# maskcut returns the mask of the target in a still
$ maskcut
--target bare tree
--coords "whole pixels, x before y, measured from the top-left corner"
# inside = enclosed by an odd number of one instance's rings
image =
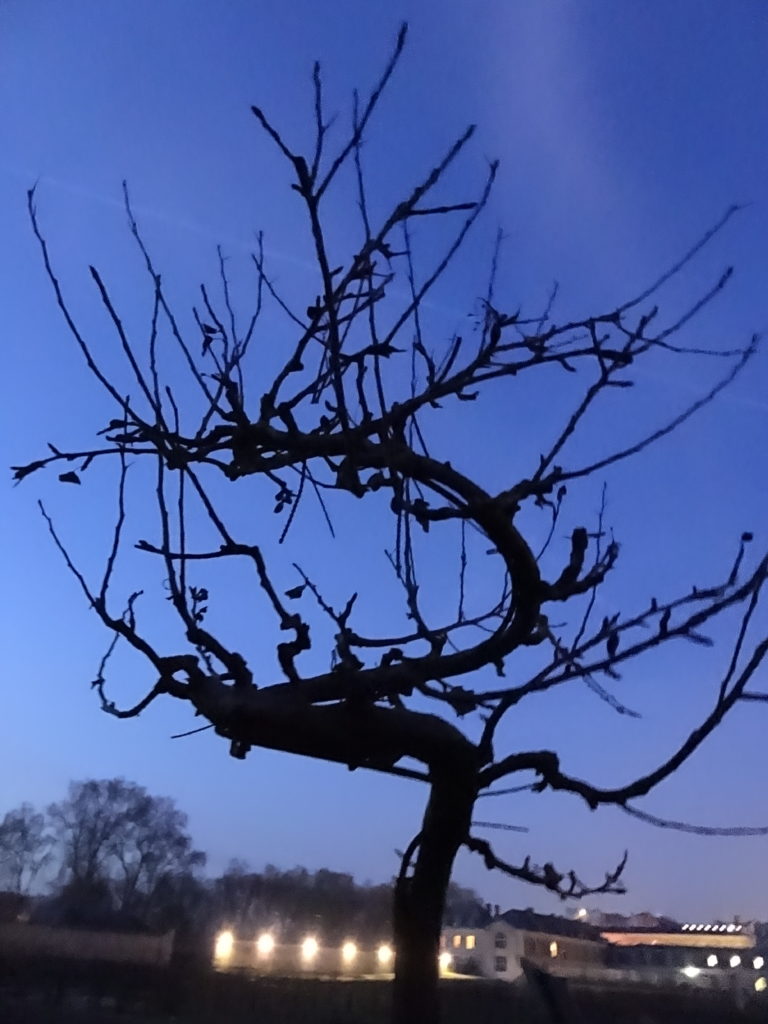
[[[49,862],[51,858],[52,837],[47,830],[44,815],[38,812],[28,803],[24,803],[18,807],[7,812],[0,823],[0,883],[7,886],[15,893],[27,893],[40,872]]]
[[[205,855],[193,849],[191,840],[186,831],[187,819],[170,798],[152,796],[141,786],[121,779],[73,781],[66,799],[50,806],[48,813],[58,838],[65,882],[80,887],[109,886],[120,910],[134,912],[144,908],[163,876],[190,872],[205,862]]]
[[[141,912],[150,906],[160,883],[165,877],[193,873],[205,864],[206,854],[193,848],[191,839],[187,832],[187,816],[176,807],[172,798],[152,796],[140,787],[133,787],[131,798],[132,807],[110,840],[109,849],[117,869],[114,873],[119,908],[124,911]]]
[[[268,275],[261,238],[253,257],[256,303],[245,320],[239,316],[221,251],[217,292],[204,286],[189,318],[176,313],[124,193],[131,232],[146,266],[152,315],[143,344],[130,335],[97,268],[89,270],[125,361],[127,380],[104,373],[62,290],[30,191],[29,212],[55,298],[88,367],[116,409],[98,445],[59,449],[15,470],[18,481],[45,467],[58,467],[61,481],[78,485],[83,470],[114,459],[120,464],[116,527],[101,580],[92,583],[80,572],[44,507],[50,533],[94,610],[113,636],[93,684],[104,711],[119,718],[135,718],[161,695],[188,702],[240,759],[259,746],[413,779],[427,784],[429,795],[421,829],[404,851],[395,893],[394,932],[397,951],[394,1012],[400,1024],[438,1020],[437,957],[443,905],[455,855],[465,845],[492,867],[566,897],[621,891],[624,860],[593,885],[552,864],[506,863],[477,832],[472,817],[478,797],[521,789],[568,792],[594,808],[609,804],[650,819],[634,802],[678,770],[742,698],[768,650],[768,636],[754,636],[756,612],[768,571],[767,557],[746,558],[751,534],[734,538],[734,559],[708,584],[644,603],[625,613],[599,615],[596,593],[617,564],[619,549],[601,511],[595,523],[571,525],[568,545],[557,551],[571,490],[662,441],[726,388],[755,355],[758,339],[726,351],[685,346],[681,332],[727,284],[730,269],[683,312],[663,318],[655,299],[735,213],[733,208],[657,281],[605,312],[561,321],[555,317],[556,288],[546,308],[528,312],[496,297],[496,255],[475,329],[469,337],[434,338],[428,327],[427,299],[485,207],[498,169],[492,163],[476,199],[446,200],[443,180],[474,135],[470,126],[387,215],[374,219],[365,175],[363,139],[405,43],[404,27],[383,74],[367,98],[355,97],[352,127],[332,149],[319,66],[313,69],[315,140],[311,153],[295,152],[259,107],[252,114],[283,156],[312,238],[317,285],[306,304],[296,309]],[[500,749],[499,725],[525,698],[581,682],[622,714],[631,713],[610,690],[625,664],[676,640],[709,645],[708,627],[724,614],[740,617],[710,711],[681,745],[640,777],[605,788],[570,775],[554,750]],[[380,622],[362,623],[354,592],[340,604],[329,597],[329,585],[298,565],[291,571],[266,532],[254,538],[226,506],[231,488],[253,508],[263,508],[265,487],[286,545],[306,501],[317,501],[332,533],[335,503],[353,500],[376,515],[391,515],[393,538],[387,555],[402,594],[403,628],[390,631]],[[455,418],[488,390],[561,374],[572,384],[573,405],[551,407],[553,440],[543,440],[526,474],[490,491],[472,466],[459,468],[429,424],[446,407]],[[573,443],[608,394],[624,396],[646,356],[658,360],[720,359],[727,369],[710,391],[627,446],[580,460]],[[157,508],[158,536],[135,545],[159,564],[184,641],[161,649],[139,622],[137,589],[119,611],[112,599],[113,577],[126,540],[126,490],[133,479]],[[277,625],[275,678],[254,667],[226,626],[214,628],[207,610],[218,594],[205,582],[223,560],[247,565]],[[450,544],[456,559],[455,613],[438,621],[425,598],[418,560],[427,545]],[[120,640],[145,657],[150,675],[145,696],[132,707],[119,708],[106,689],[109,658]],[[348,256],[331,252],[326,197],[339,188],[355,189],[363,238]],[[267,307],[295,334],[274,374],[264,372],[274,354],[255,345]],[[431,264],[417,256],[412,238],[417,223],[422,237],[433,226],[450,239]],[[330,634],[330,664],[320,672],[309,665],[325,628]],[[522,531],[535,513],[543,517],[545,543]],[[491,572],[489,554],[498,566],[498,590],[481,608]],[[141,464],[154,466],[154,483],[142,476]]]

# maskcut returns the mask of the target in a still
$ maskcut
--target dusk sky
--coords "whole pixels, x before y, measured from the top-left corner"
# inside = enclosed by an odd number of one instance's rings
[[[382,206],[410,188],[470,121],[478,124],[477,137],[445,185],[454,202],[477,194],[490,158],[502,161],[496,190],[466,249],[430,300],[428,327],[437,346],[466,327],[484,290],[496,229],[507,235],[496,291],[501,307],[538,313],[556,279],[562,320],[611,309],[646,286],[735,202],[745,207],[660,300],[671,320],[733,264],[736,272],[727,290],[686,330],[686,343],[704,348],[737,348],[768,327],[768,7],[760,0],[390,0],[282,0],[130,0],[0,0],[0,284],[4,365],[0,403],[0,462],[8,467],[42,456],[47,443],[84,448],[113,413],[80,359],[48,287],[26,212],[26,189],[36,183],[40,221],[72,307],[106,366],[118,367],[118,354],[88,273],[89,262],[101,270],[130,329],[145,337],[152,294],[127,228],[120,183],[127,178],[140,223],[185,323],[200,281],[216,282],[216,244],[222,244],[243,310],[251,299],[250,253],[260,229],[273,279],[305,306],[317,292],[306,230],[287,172],[249,110],[258,103],[296,148],[312,143],[311,63],[322,61],[328,105],[347,125],[353,88],[370,88],[386,59],[402,19],[410,22],[409,43],[364,151],[370,192]],[[61,797],[69,779],[124,777],[177,800],[214,873],[236,856],[253,865],[326,867],[381,882],[398,870],[397,854],[417,830],[427,791],[419,784],[256,749],[241,763],[212,732],[173,741],[170,736],[200,724],[182,702],[157,701],[140,718],[122,723],[102,713],[89,686],[108,638],[53,548],[35,504],[43,497],[82,570],[96,579],[109,546],[115,476],[105,468],[80,488],[58,485],[53,472],[5,488],[2,507],[0,814],[24,800],[43,806]],[[725,579],[743,530],[755,532],[751,565],[768,545],[768,359],[764,350],[731,388],[669,439],[605,475],[608,519],[623,547],[619,564],[602,597],[601,616]],[[549,861],[598,882],[629,847],[628,895],[597,900],[606,909],[664,913],[686,920],[733,916],[768,920],[768,838],[709,838],[653,829],[611,808],[591,813],[574,796],[524,794],[479,802],[476,818],[527,826],[528,834],[483,832],[508,861]],[[715,629],[715,649],[679,644],[627,671],[613,691],[641,717],[620,716],[580,685],[522,704],[503,732],[505,750],[556,748],[566,771],[604,785],[620,785],[667,757],[710,708],[728,658],[735,619]],[[484,407],[436,412],[428,427],[438,458],[451,459],[492,491],[527,475],[572,408],[564,391],[511,380],[490,389]],[[768,706],[744,703],[681,771],[637,805],[656,815],[713,826],[768,825],[766,758]],[[284,589],[298,582],[291,561],[306,562],[340,599],[361,586],[368,623],[385,619],[397,597],[384,554],[392,538],[341,502],[342,540],[332,541],[313,512],[297,520],[292,538],[277,552],[269,496],[263,511],[243,503],[232,511],[264,544]],[[642,436],[644,428],[670,419],[723,374],[722,360],[686,357],[638,369],[635,393],[604,405],[568,457],[571,464]],[[234,575],[213,592],[214,619],[240,635],[266,683],[277,630]],[[478,857],[462,853],[454,877],[501,907],[563,908],[543,892],[487,872]],[[333,241],[342,263],[360,235],[354,195],[341,189],[328,202]],[[551,566],[567,557],[569,528],[595,519],[603,477],[573,491]],[[123,592],[145,585],[157,632],[165,615],[157,566],[133,553],[121,569]],[[146,665],[125,658],[116,662],[109,695],[127,705],[152,684]],[[425,559],[421,577],[436,609],[447,574],[438,551]],[[138,490],[130,539],[153,534]],[[266,321],[264,365],[284,332]],[[768,691],[766,670],[751,689]]]

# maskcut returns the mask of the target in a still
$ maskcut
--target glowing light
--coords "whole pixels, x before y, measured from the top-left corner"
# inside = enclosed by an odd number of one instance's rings
[[[699,968],[690,965],[682,968],[682,973],[687,977],[691,979],[698,977],[701,972]]]
[[[550,957],[554,958],[558,956],[558,945],[556,941],[552,941],[549,946]]]
[[[742,927],[741,925],[737,925],[735,929],[737,933],[742,931]]]
[[[741,957],[738,955],[733,955],[730,959],[729,963],[732,968],[738,967],[741,963]]]
[[[355,960],[358,951],[355,943],[347,940],[342,947],[342,959],[345,964],[350,964]]]
[[[702,931],[704,930],[704,926],[703,924],[699,924],[696,926],[696,930],[698,931]]]
[[[710,924],[706,924],[704,928],[704,931],[710,931],[712,927]]]
[[[736,930],[736,926],[732,924],[729,924],[726,929],[728,933],[732,933]]]
[[[232,954],[234,945],[234,934],[230,931],[223,931],[216,936],[214,951],[215,958],[218,960],[228,960]]]
[[[686,931],[689,929],[689,925],[686,923],[685,922],[682,926],[682,930],[685,931]]]
[[[390,963],[393,957],[393,950],[387,945],[381,945],[377,951],[377,957],[379,964],[384,965]]]
[[[753,965],[754,969],[759,970],[763,968],[765,962],[763,956],[756,956],[753,961]]]
[[[707,957],[707,966],[711,968],[718,966],[718,959],[716,955],[712,954]]]
[[[583,919],[587,917],[588,912],[587,912],[586,908],[580,908],[577,912],[577,916],[579,919]]]
[[[273,936],[268,933],[263,933],[258,939],[256,944],[258,953],[263,956],[267,956],[273,952],[275,944]]]
[[[475,948],[476,944],[476,939],[475,935],[471,934],[466,936],[466,949],[470,950]]]
[[[439,955],[438,961],[440,970],[445,971],[449,968],[452,962],[452,958],[451,954],[447,952],[444,952]]]
[[[768,987],[768,983],[765,977],[760,977],[755,980],[754,986],[755,992],[761,992],[765,991]]]
[[[461,945],[461,938],[462,938],[460,934],[454,934],[452,942],[454,948],[459,948]]]
[[[313,960],[319,951],[319,946],[317,940],[313,937],[306,937],[302,944],[301,951],[302,959],[307,962]]]

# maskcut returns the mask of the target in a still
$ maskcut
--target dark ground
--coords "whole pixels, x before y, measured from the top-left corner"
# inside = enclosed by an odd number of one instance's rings
[[[347,981],[295,978],[258,978],[241,974],[215,973],[207,964],[189,963],[170,968],[66,962],[25,962],[0,959],[0,1023],[7,1024],[255,1024],[388,1024],[389,983],[385,981]],[[442,983],[445,1024],[636,1024],[755,1024],[768,1022],[768,998],[756,997],[739,1010],[728,993],[679,988],[669,990],[602,988],[561,984],[520,986],[494,982],[449,980]]]

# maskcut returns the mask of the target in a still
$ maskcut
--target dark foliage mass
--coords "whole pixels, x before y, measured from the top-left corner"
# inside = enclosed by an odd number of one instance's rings
[[[472,823],[476,798],[517,788],[571,793],[592,808],[610,804],[657,824],[668,825],[634,804],[688,761],[740,700],[764,698],[748,688],[768,649],[757,611],[768,571],[766,555],[750,556],[750,532],[734,537],[731,565],[701,568],[714,580],[604,616],[595,595],[619,563],[619,547],[601,510],[595,522],[568,522],[571,492],[663,440],[722,392],[756,355],[757,337],[720,351],[686,343],[685,329],[728,284],[729,268],[684,310],[665,315],[658,303],[662,293],[736,212],[733,208],[659,278],[605,310],[560,320],[554,290],[545,308],[531,309],[498,291],[496,249],[475,329],[466,336],[435,337],[428,325],[427,300],[483,212],[498,171],[492,163],[476,198],[445,199],[446,178],[474,135],[470,126],[383,217],[368,193],[363,140],[406,40],[404,28],[383,74],[367,98],[355,97],[351,129],[334,143],[318,65],[314,72],[315,141],[310,153],[294,151],[260,107],[252,107],[255,121],[282,154],[294,193],[303,206],[315,264],[316,287],[300,307],[288,301],[269,275],[261,239],[253,256],[256,301],[246,317],[238,315],[225,259],[220,252],[218,290],[203,286],[189,317],[176,312],[125,193],[129,227],[147,271],[149,326],[142,342],[129,331],[98,268],[89,271],[125,363],[127,379],[106,372],[67,301],[30,191],[29,212],[55,298],[92,375],[115,406],[97,444],[58,448],[14,470],[18,480],[51,466],[63,483],[82,484],[98,465],[113,461],[120,466],[116,527],[100,581],[86,580],[44,508],[50,532],[93,609],[113,636],[93,683],[103,710],[119,718],[136,717],[162,696],[186,702],[224,739],[236,759],[258,746],[421,780],[431,792],[422,828],[405,850],[394,899],[399,981],[409,990],[410,1019],[434,1020],[437,1010],[416,996],[436,983],[435,953],[445,893],[456,852],[462,845],[479,854],[486,865],[566,897],[621,890],[624,859],[601,880],[585,882],[564,868],[503,860]],[[677,748],[638,777],[603,787],[570,774],[555,750],[505,749],[499,727],[527,697],[583,683],[621,714],[633,713],[611,690],[626,665],[670,643],[712,644],[708,630],[722,617],[738,618],[710,710]],[[307,501],[318,502],[331,532],[339,502],[385,511],[391,518],[391,537],[381,537],[401,592],[404,628],[393,631],[363,619],[356,590],[339,603],[298,564],[287,579],[271,547],[225,510],[232,488],[246,501],[271,506],[281,524],[279,541],[289,546]],[[442,446],[432,420],[472,411],[492,389],[511,395],[539,380],[571,382],[570,404],[550,403],[551,430],[525,473],[496,490]],[[685,409],[615,449],[585,454],[583,425],[630,392],[646,359],[674,374],[690,359],[715,359],[725,366],[719,381]],[[152,640],[140,617],[140,590],[119,602],[111,591],[127,537],[126,495],[134,478],[157,513],[157,535],[135,545],[158,563],[185,640],[178,645]],[[211,623],[210,602],[227,600],[200,577],[223,562],[247,565],[276,626],[276,676],[249,662],[244,644]],[[426,603],[418,556],[425,544],[455,545],[455,615],[437,621]],[[110,659],[118,641],[144,656],[150,676],[143,698],[123,709],[106,683]],[[330,241],[328,194],[353,194],[362,240],[341,254]],[[259,334],[278,314],[292,335],[273,373]],[[440,250],[430,263],[413,242],[417,224],[421,242],[433,227]],[[329,664],[318,672],[317,636],[332,634]],[[477,608],[467,580],[480,571],[486,603]],[[543,547],[525,527],[538,514],[546,524]],[[154,483],[132,470],[151,463]],[[492,597],[489,580],[495,564],[499,583]],[[171,351],[182,370],[168,370]],[[344,535],[334,538],[343,559]]]

